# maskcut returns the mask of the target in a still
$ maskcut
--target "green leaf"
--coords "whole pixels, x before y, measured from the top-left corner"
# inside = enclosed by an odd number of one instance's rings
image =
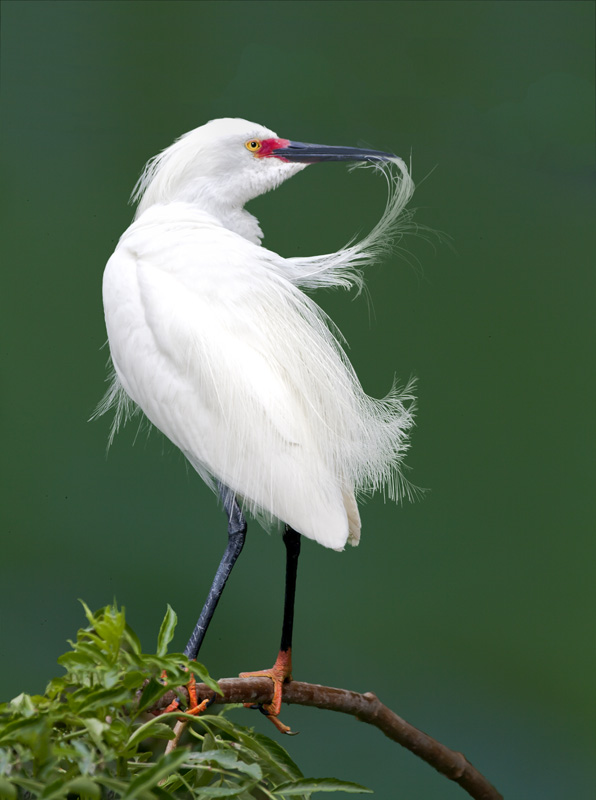
[[[372,793],[372,790],[355,783],[342,781],[332,778],[323,778],[319,779],[311,778],[304,778],[299,780],[289,782],[278,786],[272,790],[274,794],[289,795],[289,796],[317,792],[327,792],[342,791],[348,793]]]
[[[196,770],[189,770],[183,775],[179,772],[173,774],[160,783],[161,789],[175,791],[180,788],[183,787],[192,793],[192,788],[190,784],[186,779],[187,777],[196,778]],[[197,783],[195,778],[194,784],[196,787]]]
[[[155,737],[171,739],[176,738],[172,729],[159,720],[159,718],[154,718],[136,728],[126,744],[126,750],[136,747],[140,742],[149,737]]]
[[[187,751],[183,750],[178,750],[163,756],[152,766],[136,776],[131,782],[122,800],[131,800],[144,791],[150,789],[159,783],[160,780],[166,778],[178,768],[187,757]]]
[[[117,660],[125,630],[125,620],[124,609],[119,610],[115,605],[105,607],[94,614],[83,601],[80,601],[92,630],[79,631],[77,643],[73,649],[77,649],[82,641],[89,640],[95,644],[108,658],[111,664]]]
[[[44,731],[45,727],[44,721],[36,717],[31,719],[18,719],[6,724],[0,732],[0,740],[8,740],[7,743],[12,744],[16,741],[28,743],[40,735]]]
[[[112,667],[105,671],[101,676],[101,681],[104,687],[108,689],[113,687],[119,682],[120,676],[120,671],[116,667]]]
[[[86,800],[99,800],[101,793],[99,786],[92,780],[88,778],[79,777],[72,780],[65,780],[61,778],[46,786],[40,796],[40,800],[58,800],[67,797],[68,794],[77,794]]]
[[[183,796],[189,800],[231,797],[246,800],[273,798],[272,787],[276,785],[275,798],[306,800],[316,791],[366,792],[364,787],[330,779],[306,779],[284,748],[274,740],[225,719],[226,708],[218,714],[191,717],[178,710],[156,718],[140,715],[165,693],[188,682],[190,671],[216,692],[219,688],[202,664],[190,661],[182,653],[167,653],[177,617],[169,606],[159,633],[157,654],[143,654],[137,637],[125,621],[124,612],[114,604],[93,612],[83,604],[89,627],[78,631],[72,650],[59,659],[67,672],[49,682],[44,695],[21,695],[9,703],[0,704],[0,794],[0,800],[17,800],[26,791],[39,800],[97,800],[111,791],[122,800],[174,800]],[[181,718],[193,720],[188,729],[198,753],[181,748],[160,757],[162,747],[155,739],[173,739],[172,722]],[[158,679],[166,669],[168,686]]]
[[[171,794],[167,791],[161,786],[157,786],[152,789],[152,793],[156,796],[162,800],[177,800],[176,796]]]
[[[99,653],[91,655],[87,653],[73,651],[65,653],[58,658],[58,663],[70,672],[85,668],[90,670],[94,668],[96,664],[100,661],[100,655]]]
[[[143,654],[142,661],[142,667],[156,675],[161,675],[164,670],[167,674],[167,681],[170,686],[182,685],[188,681],[188,669],[186,668],[187,658],[181,654],[169,654],[162,656],[147,654]]]
[[[160,697],[162,697],[171,687],[163,684],[153,678],[151,678],[143,690],[138,702],[137,711],[142,711],[154,705]]]
[[[157,656],[164,656],[167,654],[168,644],[172,641],[177,623],[177,616],[169,604],[168,603],[166,612],[160,628],[157,644]]]
[[[17,791],[16,786],[4,778],[0,777],[0,800],[17,800]]]
[[[86,728],[92,740],[98,748],[101,748],[104,740],[105,731],[110,727],[107,723],[95,718],[86,718],[82,720],[82,722]]]
[[[130,735],[130,725],[127,720],[123,719],[117,717],[111,721],[104,730],[104,734],[107,744],[118,749],[119,750],[123,748]]]
[[[129,647],[133,654],[137,655],[142,652],[141,644],[139,638],[129,625],[126,622],[124,630],[124,637]]]
[[[67,653],[59,659],[59,663],[66,667],[70,663],[75,663],[75,659],[79,659],[82,667],[89,665],[94,666],[100,665],[108,669],[112,666],[112,661],[106,654],[102,647],[102,643],[99,639],[96,641],[80,641],[75,644],[73,653]]]
[[[20,714],[24,717],[30,717],[36,714],[36,709],[33,703],[31,696],[24,693],[22,693],[10,701],[11,710]]]
[[[147,678],[147,673],[140,670],[130,670],[122,677],[122,684],[128,689],[136,689],[141,687]]]
[[[107,776],[99,775],[97,778],[97,782],[116,793],[124,797],[126,790],[127,792],[128,787],[127,783]]]
[[[282,745],[263,734],[253,732],[251,737],[243,736],[244,744],[248,740],[257,744],[262,748],[280,769],[282,769],[293,780],[300,780],[304,777],[302,772]]]
[[[189,661],[189,668],[195,675],[198,681],[204,683],[216,693],[223,696],[223,692],[216,681],[210,675],[206,667],[202,663],[194,661]]]
[[[93,627],[95,626],[95,619],[93,614],[87,605],[83,600],[79,598],[79,601],[83,607],[85,615],[90,625]]]
[[[101,796],[101,790],[96,781],[86,777],[78,777],[69,781],[65,786],[69,794],[76,794],[80,796],[82,800],[98,800]]]
[[[251,729],[236,725],[224,717],[202,715],[197,721],[203,724],[208,731],[210,727],[218,728],[237,742],[240,750],[248,760],[258,762],[264,770],[268,779],[275,783],[303,778],[303,774],[282,746],[265,735],[257,734]],[[195,732],[191,731],[191,736]]]
[[[199,798],[214,797],[237,797],[247,792],[250,792],[257,784],[256,780],[248,784],[244,784],[230,787],[218,786],[207,786],[201,787]]]
[[[199,752],[190,752],[187,757],[187,762],[193,764],[198,764],[204,762],[213,762],[223,769],[230,770],[236,770],[258,780],[262,779],[262,771],[260,767],[257,763],[247,763],[239,759],[236,753],[229,749],[216,749]]]
[[[205,751],[217,749],[217,744],[215,738],[211,732],[208,729],[202,738],[202,752],[207,752]],[[195,734],[195,731],[191,729],[191,733],[196,735],[199,739],[201,738],[199,734]]]
[[[12,782],[18,786],[23,788],[35,796],[41,793],[44,788],[42,784],[37,781],[17,776],[12,778]]]
[[[124,704],[131,699],[129,691],[122,687],[118,687],[111,689],[103,689],[96,691],[90,692],[78,707],[78,713],[88,713],[107,706],[116,706]]]

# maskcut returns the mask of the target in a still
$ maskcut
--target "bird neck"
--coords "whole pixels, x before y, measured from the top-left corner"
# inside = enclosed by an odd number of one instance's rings
[[[225,184],[214,184],[210,181],[199,179],[188,185],[186,195],[183,199],[218,219],[224,227],[256,244],[260,244],[263,235],[257,219],[244,208],[244,204],[250,199],[250,194],[241,198]]]
[[[216,218],[223,226],[255,244],[260,244],[263,235],[258,220],[244,208],[241,200],[234,203],[221,200],[221,195],[205,182],[200,180],[188,182],[181,186],[174,181],[162,187],[159,178],[150,182],[143,191],[136,213],[137,220],[151,205],[156,205],[182,202],[207,213]]]
[[[263,234],[258,221],[256,217],[243,208],[221,207],[215,207],[211,206],[204,209],[217,218],[223,226],[253,243],[259,245],[263,237]]]

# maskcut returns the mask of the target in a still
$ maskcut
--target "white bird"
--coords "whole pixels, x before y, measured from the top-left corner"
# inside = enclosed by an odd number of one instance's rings
[[[413,418],[411,384],[400,392],[395,385],[382,401],[367,397],[340,343],[341,335],[303,288],[362,285],[361,268],[375,259],[410,223],[411,213],[403,211],[415,188],[404,162],[393,154],[363,149],[305,144],[278,138],[274,131],[242,119],[216,119],[186,134],[148,163],[132,194],[138,205],[135,220],[122,236],[104,271],[103,300],[113,370],[112,383],[97,413],[116,408],[110,439],[129,415],[140,409],[183,453],[202,478],[219,493],[229,518],[227,547],[202,614],[185,651],[189,658],[195,658],[226,580],[245,540],[247,511],[265,523],[282,522],[288,558],[286,601],[280,654],[273,670],[265,671],[276,683],[274,703],[263,709],[276,721],[283,682],[290,677],[293,605],[300,534],[338,551],[359,541],[361,524],[355,495],[383,489],[396,499],[410,488],[399,470]],[[248,201],[276,187],[309,164],[321,161],[354,161],[381,166],[390,189],[387,206],[379,223],[365,239],[324,256],[285,258],[261,246],[261,225],[244,207]]]

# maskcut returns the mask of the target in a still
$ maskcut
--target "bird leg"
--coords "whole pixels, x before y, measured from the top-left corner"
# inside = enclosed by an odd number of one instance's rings
[[[282,723],[278,718],[281,708],[283,688],[284,683],[292,680],[292,661],[291,656],[297,567],[301,541],[299,533],[286,526],[283,538],[286,549],[286,577],[284,611],[280,649],[275,664],[271,669],[254,672],[242,672],[239,677],[270,677],[274,684],[274,693],[271,703],[254,706],[250,704],[244,704],[248,707],[259,708],[282,733],[291,734],[291,729]]]
[[[228,578],[237,559],[244,545],[247,528],[246,521],[232,491],[220,483],[219,491],[228,519],[228,543],[215,576],[208,596],[194,630],[185,648],[184,653],[190,660],[196,660],[201,645]]]
[[[186,686],[188,693],[188,707],[184,713],[192,715],[198,715],[206,710],[209,705],[213,702],[213,698],[206,698],[199,703],[197,699],[196,684],[196,678],[192,672],[191,676]],[[178,709],[180,701],[176,698],[160,713],[164,714]],[[167,684],[167,676],[165,670],[160,677],[166,686]]]
[[[247,524],[238,504],[232,491],[220,483],[219,491],[228,519],[228,543],[215,576],[208,596],[192,634],[185,648],[184,653],[190,660],[196,660],[199,650],[228,578],[245,542]],[[193,714],[201,714],[213,700],[207,699],[198,704],[195,686],[196,682],[193,674],[186,687],[189,695],[189,705],[186,713]],[[176,699],[165,709],[163,713],[176,710],[180,702]]]

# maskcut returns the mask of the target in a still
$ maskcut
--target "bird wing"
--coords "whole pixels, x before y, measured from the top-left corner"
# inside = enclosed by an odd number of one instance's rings
[[[328,440],[339,432],[331,430],[329,405],[342,409],[341,388],[352,380],[331,344],[325,323],[310,314],[303,295],[276,270],[270,253],[229,231],[204,213],[169,206],[148,210],[123,236],[105,271],[104,302],[113,365],[125,390],[147,415],[188,457],[200,473],[214,476],[242,496],[248,510],[281,520],[307,536],[335,549],[342,549],[348,538],[356,539],[353,492],[335,466]],[[330,379],[341,396],[328,398]],[[352,498],[349,526],[345,495]],[[325,376],[322,383],[316,379],[319,372]]]

